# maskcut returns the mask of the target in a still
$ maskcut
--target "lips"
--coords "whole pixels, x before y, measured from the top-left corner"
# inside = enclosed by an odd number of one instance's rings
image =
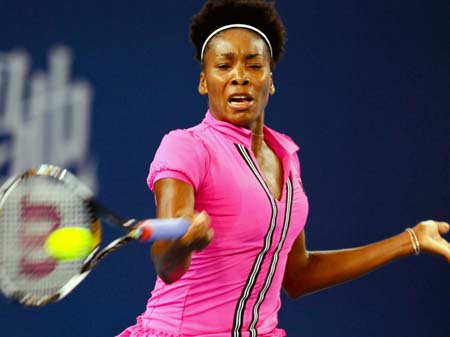
[[[228,97],[228,105],[232,108],[238,110],[243,110],[247,109],[253,104],[254,100],[253,96],[249,94],[244,93],[240,93],[238,94],[233,94]]]

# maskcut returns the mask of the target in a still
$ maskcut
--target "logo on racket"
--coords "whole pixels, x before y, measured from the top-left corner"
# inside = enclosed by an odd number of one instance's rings
[[[53,231],[60,227],[61,222],[61,218],[58,211],[55,206],[39,202],[30,202],[29,196],[24,196],[21,201],[21,205],[19,225],[19,240],[21,256],[19,266],[19,273],[27,277],[40,279],[51,273],[56,268],[56,262],[44,254],[44,244],[49,234]]]

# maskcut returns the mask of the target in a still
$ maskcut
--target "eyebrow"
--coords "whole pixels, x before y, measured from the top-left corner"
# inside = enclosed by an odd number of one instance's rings
[[[236,53],[230,52],[226,53],[223,53],[218,55],[219,57],[223,57],[227,59],[231,59],[234,58],[235,54]],[[245,58],[246,60],[253,59],[259,56],[263,56],[259,53],[253,53],[245,56]]]

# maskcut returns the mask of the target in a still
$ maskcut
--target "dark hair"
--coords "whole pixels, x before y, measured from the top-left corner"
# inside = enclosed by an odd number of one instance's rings
[[[202,46],[207,37],[215,30],[223,26],[231,24],[245,24],[253,26],[262,31],[267,37],[271,43],[273,55],[272,56],[273,66],[277,63],[283,53],[286,37],[286,33],[284,25],[275,7],[274,2],[269,2],[262,0],[207,0],[199,12],[193,17],[190,29],[190,38],[195,47],[197,60],[201,61],[201,52]]]

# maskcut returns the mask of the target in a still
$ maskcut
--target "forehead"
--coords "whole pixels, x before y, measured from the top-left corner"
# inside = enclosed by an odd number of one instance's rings
[[[208,44],[206,52],[210,51],[215,54],[232,53],[255,54],[260,54],[269,57],[269,49],[263,38],[255,32],[244,28],[232,28],[221,32],[212,38]]]

